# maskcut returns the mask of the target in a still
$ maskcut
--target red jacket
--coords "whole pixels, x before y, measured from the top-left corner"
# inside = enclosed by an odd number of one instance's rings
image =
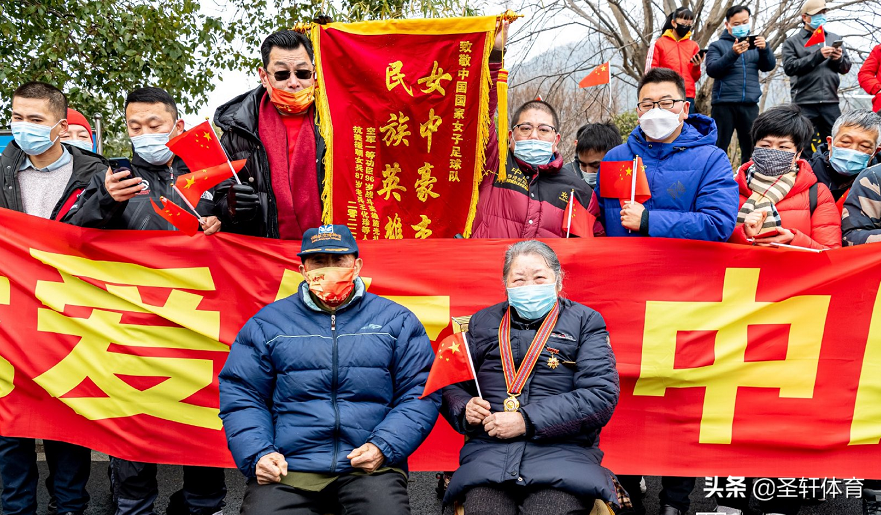
[[[651,67],[662,67],[671,69],[677,72],[684,78],[687,97],[694,98],[696,94],[695,83],[701,78],[701,67],[693,65],[690,61],[700,50],[699,45],[690,38],[691,32],[679,41],[675,39],[673,30],[668,30],[656,41],[652,57]]]
[[[858,80],[861,87],[870,95],[874,95],[873,104],[873,111],[877,112],[881,111],[881,45],[877,45],[871,51],[858,73]]]
[[[794,185],[786,197],[776,204],[776,208],[781,218],[782,226],[793,232],[795,236],[789,245],[817,249],[841,248],[841,217],[831,192],[824,184],[818,184],[817,193],[817,204],[812,216],[810,212],[810,187],[818,181],[807,161],[800,159],[798,163],[799,169]],[[752,193],[746,182],[746,170],[753,164],[751,160],[740,167],[736,178],[739,188],[741,207]],[[738,224],[728,242],[750,244],[745,235],[742,224]]]

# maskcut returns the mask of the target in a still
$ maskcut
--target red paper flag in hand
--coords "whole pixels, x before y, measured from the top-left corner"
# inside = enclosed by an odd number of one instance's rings
[[[442,341],[438,347],[436,358],[431,368],[423,394],[420,399],[446,386],[460,382],[475,379],[475,373],[470,359],[470,355],[464,333],[455,333]]]
[[[200,170],[227,163],[228,159],[209,121],[205,121],[192,129],[183,133],[169,141],[166,145],[173,153],[181,158],[191,170]],[[230,177],[233,172],[229,171]]]
[[[154,210],[162,217],[181,231],[190,236],[194,235],[198,232],[200,225],[199,219],[179,206],[164,197],[159,197],[162,204],[162,209],[151,199]]]
[[[611,83],[610,82],[610,62],[606,62],[598,66],[590,73],[579,82],[579,87],[584,88]]]
[[[825,32],[821,24],[812,34],[805,44],[805,48],[809,47],[813,45],[821,43],[825,43],[826,39],[825,36]]]
[[[596,217],[589,213],[587,209],[581,205],[574,194],[570,193],[570,199],[563,219],[562,230],[568,236],[569,234],[585,238],[591,238],[595,235],[593,229],[596,221]]]
[[[178,193],[188,201],[193,206],[197,205],[203,193],[209,189],[219,184],[230,177],[232,173],[229,163],[225,163],[180,176],[176,181],[174,186]],[[247,160],[238,160],[231,163],[233,169],[237,173],[246,165]]]
[[[604,198],[617,198],[623,200],[630,200],[633,181],[634,161],[605,161],[600,164],[599,181],[600,196]],[[637,163],[635,193],[635,201],[642,204],[652,197],[641,158],[636,157]]]

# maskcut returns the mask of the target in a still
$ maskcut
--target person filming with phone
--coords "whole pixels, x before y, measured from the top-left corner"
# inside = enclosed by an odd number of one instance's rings
[[[712,94],[712,117],[716,122],[718,133],[717,146],[726,152],[736,129],[741,152],[741,163],[749,161],[753,150],[750,130],[759,112],[758,102],[762,94],[758,72],[770,72],[776,67],[776,61],[773,50],[768,46],[764,37],[760,35],[751,35],[751,10],[743,5],[734,5],[726,13],[725,29],[718,40],[710,44],[705,59],[707,75],[715,79]]]

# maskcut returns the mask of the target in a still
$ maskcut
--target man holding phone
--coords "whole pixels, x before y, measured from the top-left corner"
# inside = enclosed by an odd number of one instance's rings
[[[809,0],[802,6],[801,13],[803,28],[783,43],[782,54],[784,70],[790,78],[792,102],[802,107],[802,111],[811,121],[815,131],[819,133],[819,141],[825,141],[830,134],[833,125],[840,115],[838,90],[840,82],[840,76],[848,73],[852,64],[839,36],[828,31],[826,14],[827,10],[825,0]],[[825,41],[806,47],[804,46],[819,27],[823,27]],[[810,157],[814,149],[810,146],[805,150],[806,158]]]
[[[773,51],[767,46],[764,36],[751,35],[751,13],[749,8],[743,5],[734,5],[726,13],[725,30],[717,41],[709,46],[706,57],[706,73],[715,79],[712,96],[712,117],[716,122],[718,133],[717,146],[727,152],[733,133],[736,129],[741,151],[741,162],[749,162],[753,148],[750,132],[754,121],[759,113],[758,102],[762,93],[758,72],[768,72],[774,69],[776,61]]]

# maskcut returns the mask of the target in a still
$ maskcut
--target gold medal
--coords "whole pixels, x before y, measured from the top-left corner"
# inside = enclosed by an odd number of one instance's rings
[[[515,412],[519,410],[520,404],[518,399],[513,395],[509,394],[509,396],[504,401],[504,412]]]
[[[554,369],[558,367],[560,363],[559,359],[556,356],[552,356],[548,358],[547,366],[552,369]]]

